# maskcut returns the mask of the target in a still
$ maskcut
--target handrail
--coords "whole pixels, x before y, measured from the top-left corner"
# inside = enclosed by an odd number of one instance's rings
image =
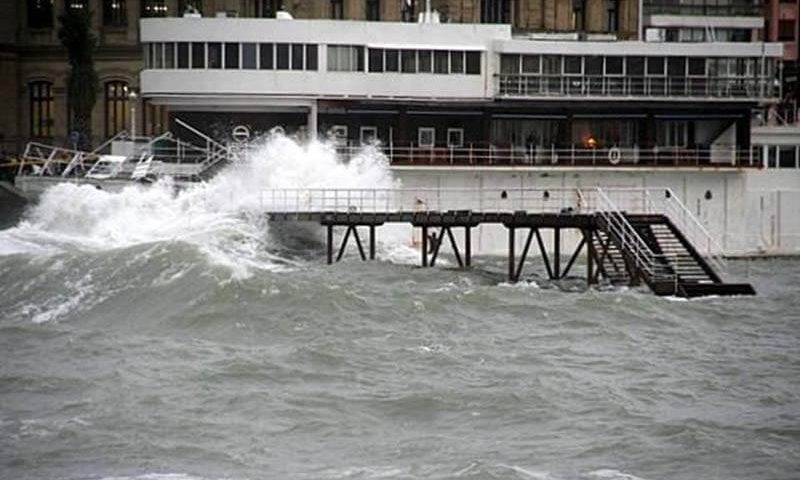
[[[621,250],[630,252],[639,269],[645,272],[650,280],[659,280],[674,279],[675,275],[674,270],[670,271],[668,259],[663,255],[654,253],[629,222],[625,215],[607,195],[601,188],[597,187],[593,190],[597,195],[599,202],[596,210],[604,220],[611,233],[615,234],[621,243],[620,248]],[[658,258],[666,259],[662,263],[656,262]]]
[[[698,251],[705,252],[704,256],[711,262],[713,266],[719,273],[727,273],[727,263],[722,256],[723,248],[700,221],[686,206],[671,189],[665,187],[665,203],[677,209],[678,213],[674,217],[665,207],[664,212],[673,222],[677,223],[681,231],[688,234],[689,240]],[[652,198],[649,192],[645,192],[648,198],[652,203]],[[705,248],[699,243],[700,242],[705,242]]]

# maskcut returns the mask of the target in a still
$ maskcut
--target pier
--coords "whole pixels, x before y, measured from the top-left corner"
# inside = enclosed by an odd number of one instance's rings
[[[363,261],[375,259],[377,227],[390,223],[407,224],[419,231],[420,265],[425,268],[434,267],[445,244],[451,251],[459,268],[466,269],[472,266],[472,229],[485,224],[500,224],[507,232],[508,281],[519,282],[526,265],[533,261],[533,249],[537,250],[548,277],[555,281],[571,274],[578,259],[585,256],[585,277],[587,285],[598,284],[602,279],[617,285],[647,285],[656,295],[690,297],[710,295],[752,295],[756,292],[750,284],[723,281],[726,269],[721,247],[670,189],[588,189],[277,189],[263,192],[262,200],[270,222],[316,222],[326,229],[326,257],[329,264],[340,261],[349,247],[354,247]],[[564,232],[572,232],[579,239],[573,250],[561,251]],[[341,242],[335,242],[336,229],[345,231]],[[463,231],[463,242],[457,242],[457,231]],[[523,232],[524,242],[517,242],[517,232]],[[551,248],[547,248],[547,239],[552,239]]]

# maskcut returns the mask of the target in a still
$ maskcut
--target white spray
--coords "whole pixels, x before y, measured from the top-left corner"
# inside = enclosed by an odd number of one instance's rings
[[[242,161],[228,167],[207,183],[201,183],[177,192],[170,181],[164,180],[149,186],[130,186],[119,192],[110,192],[88,185],[60,184],[47,190],[19,225],[0,233],[0,254],[61,252],[71,250],[100,250],[122,248],[144,243],[177,240],[194,244],[219,263],[246,270],[251,265],[269,267],[273,264],[263,247],[267,234],[262,211],[269,207],[263,191],[274,188],[391,188],[399,186],[389,171],[387,158],[375,149],[368,148],[348,162],[341,161],[330,144],[321,142],[301,144],[286,136],[272,136],[256,141]]]

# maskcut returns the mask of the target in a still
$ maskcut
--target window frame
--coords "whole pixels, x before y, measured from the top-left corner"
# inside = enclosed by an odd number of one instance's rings
[[[54,114],[54,96],[53,92],[54,86],[53,82],[45,80],[37,80],[28,83],[29,109],[29,133],[32,138],[52,138],[53,134]]]
[[[420,148],[434,148],[436,143],[436,127],[418,127],[417,134],[417,143]],[[426,135],[430,135],[430,143],[427,142],[423,143],[423,139]]]

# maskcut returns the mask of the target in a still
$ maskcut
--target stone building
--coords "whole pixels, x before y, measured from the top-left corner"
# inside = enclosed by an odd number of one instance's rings
[[[152,134],[166,128],[166,115],[159,107],[143,104],[136,94],[143,56],[139,40],[139,18],[151,16],[176,16],[192,9],[205,16],[274,17],[277,11],[284,10],[296,18],[328,18],[348,20],[415,21],[425,8],[425,0],[0,0],[4,14],[0,20],[0,87],[5,106],[0,112],[0,147],[7,152],[17,151],[30,139],[65,145],[71,144],[66,84],[69,73],[66,52],[58,40],[58,18],[67,8],[88,9],[93,13],[93,27],[99,40],[95,58],[100,85],[93,116],[93,144],[98,144],[121,130],[131,130],[135,119],[137,133]],[[634,39],[644,35],[644,25],[640,25],[639,0],[430,0],[431,8],[439,12],[442,22],[511,24],[516,35],[551,33],[551,38],[574,40],[593,36],[597,39]],[[779,14],[785,24],[768,23],[769,36],[776,37],[791,21],[796,38],[796,15],[789,16],[783,1],[774,0],[770,11],[772,18]],[[654,5],[677,3],[667,0],[645,0],[644,15]],[[796,55],[795,44],[791,44],[786,53]]]

